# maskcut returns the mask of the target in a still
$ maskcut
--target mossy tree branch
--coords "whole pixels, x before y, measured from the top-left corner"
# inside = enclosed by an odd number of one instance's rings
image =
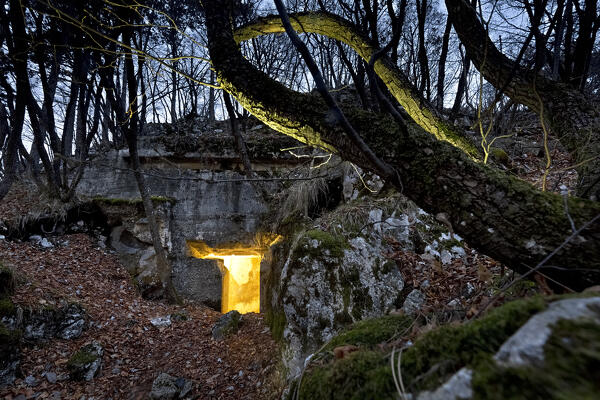
[[[379,157],[397,170],[402,177],[405,194],[428,212],[447,214],[456,232],[465,237],[471,245],[520,272],[526,272],[562,243],[570,234],[571,225],[563,207],[563,199],[558,195],[540,192],[528,184],[498,171],[471,161],[465,153],[443,141],[436,140],[419,126],[410,126],[411,135],[403,135],[397,124],[391,117],[358,109],[346,109],[342,107],[350,122]],[[347,138],[339,127],[332,127],[328,120],[328,108],[319,97],[292,91],[253,67],[242,55],[233,35],[228,8],[221,1],[204,0],[210,54],[220,84],[256,117],[280,132],[297,138],[308,144],[319,146],[337,152],[344,158],[368,170],[375,170],[363,153]],[[580,289],[600,282],[600,223],[596,222],[575,239],[566,244],[540,271],[575,289]],[[600,214],[600,204],[572,197],[568,202],[569,212],[577,227]]]
[[[417,124],[440,140],[445,140],[460,148],[474,158],[479,158],[478,150],[459,130],[444,119],[410,82],[408,78],[394,64],[387,56],[377,55],[373,66],[374,70],[393,96]],[[303,33],[316,33],[340,41],[351,47],[362,58],[367,62],[380,50],[367,39],[355,25],[339,16],[322,11],[313,12],[295,13],[290,14],[290,21],[295,31]],[[263,35],[286,32],[279,16],[265,16],[235,30],[234,37],[238,43]]]
[[[585,197],[592,197],[600,201],[600,105],[593,102],[581,92],[566,83],[551,80],[531,69],[526,69],[499,51],[489,37],[474,8],[464,0],[446,0],[448,13],[461,42],[465,47],[467,54],[484,78],[495,87],[501,90],[514,101],[524,105],[539,114],[543,111],[552,131],[566,148],[575,154],[575,159],[580,180],[578,187],[578,195]]]

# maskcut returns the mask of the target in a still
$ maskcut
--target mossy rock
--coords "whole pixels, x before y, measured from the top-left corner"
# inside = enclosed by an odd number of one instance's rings
[[[5,317],[9,317],[13,316],[16,312],[16,308],[14,304],[10,299],[11,298],[2,298],[4,299],[0,299],[0,318]]]
[[[287,322],[285,313],[282,311],[269,311],[266,315],[266,321],[270,328],[272,337],[278,341],[283,341],[283,336],[284,330]]]
[[[1,264],[0,265],[0,298],[4,298],[10,296],[14,294],[15,284],[15,279],[13,271],[9,268]]]
[[[84,346],[74,353],[68,361],[66,365],[71,379],[79,381],[83,380],[90,381],[99,373],[102,363],[103,350],[99,343],[93,342]]]
[[[545,309],[549,300],[538,297],[508,303],[490,312],[482,318],[459,325],[446,325],[425,334],[415,341],[414,345],[403,351],[401,370],[404,384],[408,391],[415,393],[436,388],[462,367],[483,364],[499,349],[501,345],[533,315]],[[394,399],[398,397],[391,373],[389,351],[378,349],[376,344],[386,342],[398,335],[402,335],[410,325],[410,318],[386,316],[381,318],[363,321],[333,339],[325,349],[330,350],[337,345],[352,344],[361,346],[358,351],[341,360],[334,360],[330,357],[315,356],[316,361],[304,372],[299,393],[301,399]]]
[[[304,233],[295,250],[295,256],[300,257],[306,255],[319,260],[325,256],[336,258],[343,258],[344,254],[344,250],[350,247],[346,239],[342,236],[319,230],[309,230]],[[312,241],[315,240],[318,242],[318,246],[313,246]]]
[[[18,354],[18,348],[22,337],[22,333],[19,329],[15,330],[10,329],[1,322],[0,323],[0,364],[1,366],[4,362],[8,362],[15,359]]]
[[[490,150],[490,155],[493,160],[504,165],[508,165],[510,163],[510,159],[507,153],[503,150],[499,148],[493,147]]]
[[[323,351],[333,350],[335,347],[345,345],[352,345],[371,348],[381,343],[384,343],[398,336],[405,334],[413,322],[415,318],[405,315],[389,315],[378,318],[365,320],[357,322],[329,341]]]
[[[10,345],[14,345],[18,344],[22,336],[22,332],[19,330],[12,330],[7,327],[0,321],[0,343],[3,345],[7,344]]]
[[[535,398],[546,399],[600,399],[600,325],[587,319],[578,320],[560,320],[554,325],[552,334],[544,346],[545,361],[542,366],[536,367],[531,366],[506,368],[499,366],[490,359],[480,363],[474,371],[472,383],[474,399],[531,399]]]

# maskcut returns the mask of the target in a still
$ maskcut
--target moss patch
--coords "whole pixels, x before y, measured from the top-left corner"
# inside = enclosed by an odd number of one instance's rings
[[[314,258],[319,259],[326,255],[325,250],[329,250],[329,256],[336,258],[343,258],[344,254],[344,250],[349,248],[349,245],[346,239],[340,235],[336,235],[320,230],[310,230],[305,232],[297,247],[296,252],[300,251],[302,248],[302,252]],[[312,239],[320,243],[316,248],[311,243]]]
[[[70,370],[76,370],[87,364],[94,362],[98,357],[97,355],[90,352],[84,349],[82,349],[74,353],[70,358],[67,363],[67,368]]]
[[[283,334],[286,324],[286,317],[284,311],[269,311],[266,315],[266,321],[270,328],[272,336],[275,340],[280,341],[283,339]]]
[[[561,320],[555,325],[551,336],[544,347],[545,363],[539,368],[534,367],[504,368],[497,365],[490,358],[479,365],[474,370],[473,382],[474,399],[529,399],[536,398],[564,400],[571,399],[600,399],[600,325],[588,320]]]
[[[540,297],[511,302],[492,311],[480,319],[459,325],[443,326],[420,337],[413,346],[404,351],[402,357],[402,377],[407,390],[414,392],[433,388],[447,380],[449,376],[466,365],[477,365],[488,360],[509,337],[533,315],[546,308],[546,301]],[[331,361],[331,357],[321,357],[321,364],[312,366],[306,371],[301,385],[300,398],[309,399],[348,399],[375,398],[379,399],[396,398],[397,394],[391,373],[389,355],[382,350],[378,350],[375,345],[387,341],[409,328],[412,319],[405,317],[387,316],[371,320],[361,321],[332,340],[325,349],[329,350],[341,344],[362,345],[363,349],[342,360]]]
[[[326,351],[331,350],[338,346],[347,345],[366,346],[371,347],[389,340],[396,336],[404,334],[409,328],[413,322],[413,318],[408,316],[398,316],[388,315],[388,316],[360,321],[354,324],[332,339],[327,345],[324,350]]]
[[[0,299],[5,297],[10,296],[14,293],[15,283],[15,279],[13,271],[9,268],[1,264],[0,265]]]
[[[309,400],[320,399],[342,400],[383,399],[392,399],[396,398],[394,385],[390,369],[387,361],[379,351],[360,351],[351,354],[347,357],[329,365],[317,366],[305,375],[301,383],[300,398]]]
[[[11,330],[6,327],[1,321],[0,324],[0,343],[4,345],[8,345],[13,346],[19,343],[22,333],[20,330]]]
[[[8,317],[14,315],[16,311],[16,308],[13,302],[8,298],[3,298],[5,299],[0,299],[0,318],[4,317]]]

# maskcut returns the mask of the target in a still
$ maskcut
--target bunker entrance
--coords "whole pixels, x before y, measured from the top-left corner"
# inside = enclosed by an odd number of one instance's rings
[[[261,261],[265,252],[267,252],[269,247],[277,241],[279,237],[272,239],[265,246],[233,246],[225,248],[211,248],[203,242],[197,241],[188,241],[188,247],[192,256],[202,259],[220,260],[222,273],[222,289],[221,312],[225,313],[234,310],[243,313],[260,312],[260,273]]]

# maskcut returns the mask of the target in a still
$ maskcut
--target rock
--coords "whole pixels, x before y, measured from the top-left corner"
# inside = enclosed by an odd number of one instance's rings
[[[80,337],[85,327],[86,319],[85,311],[79,304],[72,304],[67,307],[63,320],[59,324],[56,336],[60,338],[70,340]]]
[[[94,341],[79,349],[76,353],[74,353],[67,363],[67,368],[69,371],[70,378],[74,380],[82,380],[91,381],[100,372],[102,365],[103,348],[98,342]]]
[[[405,300],[402,309],[406,315],[411,315],[415,314],[420,311],[424,303],[425,303],[426,297],[421,291],[417,289],[413,289],[408,295]]]
[[[551,326],[561,319],[573,320],[580,318],[588,318],[600,324],[600,296],[591,298],[567,299],[551,303],[545,311],[538,314],[533,317],[507,340],[500,348],[494,357],[499,364],[507,366],[540,365],[544,360],[544,346],[552,332]]]
[[[23,336],[28,342],[44,341],[56,337],[64,339],[74,339],[82,335],[86,322],[86,312],[80,304],[72,303],[58,308],[48,307],[39,310],[35,310],[26,312],[23,318],[24,332]]]
[[[0,388],[11,385],[14,383],[20,362],[19,355],[19,347],[21,336],[20,331],[16,330],[10,329],[0,322]]]
[[[55,246],[45,238],[41,238],[43,239],[40,242],[39,240],[39,245],[44,248],[52,248]]]
[[[28,375],[24,380],[25,384],[28,386],[33,387],[37,385],[38,383],[37,379],[33,376],[32,375]]]
[[[160,328],[161,327],[167,327],[171,325],[171,317],[172,316],[169,315],[161,317],[156,317],[151,319],[150,322],[153,326]]]
[[[155,299],[162,297],[164,290],[159,276],[155,250],[151,247],[148,247],[140,256],[138,269],[140,272],[135,278],[142,295],[144,298]]]
[[[473,393],[471,386],[471,382],[473,373],[470,369],[462,368],[456,373],[445,383],[433,392],[426,391],[419,394],[416,400],[445,400],[449,399],[458,400],[469,399],[472,397]]]
[[[241,319],[241,315],[237,310],[233,310],[223,315],[222,315],[212,328],[212,333],[213,339],[218,340],[222,340],[226,337],[233,334],[237,333]]]
[[[176,378],[166,373],[160,373],[157,378],[153,382],[152,389],[149,395],[150,399],[159,400],[168,400],[177,398],[181,399],[190,394],[193,389],[193,382],[182,377]]]
[[[368,238],[360,236],[347,239],[343,235],[313,230],[304,233],[284,260],[281,275],[281,290],[273,300],[282,304],[281,319],[287,324],[282,331],[287,348],[284,352],[284,361],[289,369],[291,376],[299,375],[307,356],[315,351],[333,336],[351,323],[364,319],[384,315],[402,304],[401,292],[404,286],[402,276],[395,262],[388,260],[381,256],[386,249],[380,238],[385,235],[377,234],[371,227],[362,231]],[[381,224],[383,232],[385,224]]]
[[[57,377],[56,373],[52,372],[47,372],[45,375],[46,378],[49,383],[53,384],[57,382]]]
[[[175,382],[176,378],[173,377],[168,374],[164,373],[160,373],[157,378],[153,381],[152,385],[152,389],[149,395],[150,399],[161,400],[166,400],[175,399],[179,392],[179,388],[177,386]]]
[[[453,258],[451,253],[447,250],[442,250],[440,254],[440,260],[444,266],[451,263]]]

